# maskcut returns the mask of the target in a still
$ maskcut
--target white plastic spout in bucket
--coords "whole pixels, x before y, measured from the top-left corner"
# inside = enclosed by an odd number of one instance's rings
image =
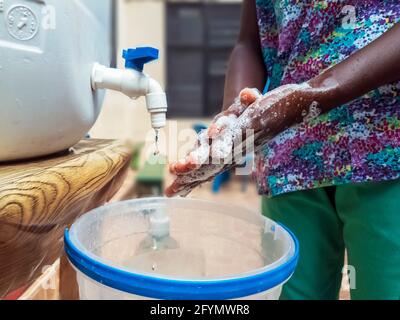
[[[70,229],[65,231],[65,250],[70,261],[77,271],[77,277],[81,299],[161,299],[210,300],[233,299],[278,299],[283,285],[293,275],[298,259],[298,242],[292,233],[280,224],[274,222],[251,210],[235,206],[199,200],[186,199],[147,198],[116,203],[98,208],[86,214],[74,223]]]

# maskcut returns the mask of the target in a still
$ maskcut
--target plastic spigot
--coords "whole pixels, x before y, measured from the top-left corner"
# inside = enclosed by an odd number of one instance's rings
[[[166,95],[165,91],[157,80],[152,78],[143,72],[144,65],[154,60],[158,59],[159,55],[158,49],[149,47],[138,47],[124,50],[122,55],[125,60],[125,64],[126,70],[115,69],[104,66],[97,63],[94,64],[91,79],[93,90],[102,89],[109,89],[121,92],[127,96],[133,99],[143,96],[146,97],[147,108],[151,116],[151,123],[153,128],[158,130],[166,126],[166,115],[168,107]]]
[[[159,50],[155,48],[149,47],[138,47],[136,48],[131,48],[123,51],[122,55],[125,60],[125,67],[129,69],[133,69],[138,71],[143,72],[144,65],[150,62],[158,59],[159,55]]]

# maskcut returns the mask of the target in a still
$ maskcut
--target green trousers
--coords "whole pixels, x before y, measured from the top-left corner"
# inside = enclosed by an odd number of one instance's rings
[[[281,299],[337,299],[341,284],[345,250],[347,254],[349,267],[347,269],[350,279],[351,299],[400,299],[400,180],[386,182],[345,185],[290,193],[271,198],[263,198],[262,206],[264,215],[287,226],[298,237],[300,245],[300,255],[298,267],[292,278],[284,287]]]

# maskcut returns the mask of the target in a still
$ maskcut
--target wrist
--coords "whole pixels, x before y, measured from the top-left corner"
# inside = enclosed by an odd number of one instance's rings
[[[310,91],[312,96],[314,100],[320,107],[324,113],[336,107],[345,102],[346,101],[341,101],[341,97],[344,97],[344,92],[342,92],[341,87],[339,83],[335,78],[330,70],[328,70],[320,75],[308,81],[307,83],[310,87]]]
[[[275,135],[292,126],[300,123],[306,119],[316,116],[327,111],[337,93],[335,86],[330,86],[324,87],[327,83],[326,81],[323,86],[317,86],[315,82],[310,81],[300,84],[295,84],[285,85],[276,89],[265,95],[260,104],[265,111],[256,123],[256,129],[261,127],[273,135]]]

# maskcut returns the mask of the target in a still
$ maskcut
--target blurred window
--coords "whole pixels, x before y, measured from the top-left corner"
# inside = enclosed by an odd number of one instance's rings
[[[169,117],[204,117],[214,115],[221,110],[223,95],[225,75],[230,54],[236,41],[239,32],[241,4],[228,2],[214,3],[192,2],[167,2],[167,86],[169,105]]]

